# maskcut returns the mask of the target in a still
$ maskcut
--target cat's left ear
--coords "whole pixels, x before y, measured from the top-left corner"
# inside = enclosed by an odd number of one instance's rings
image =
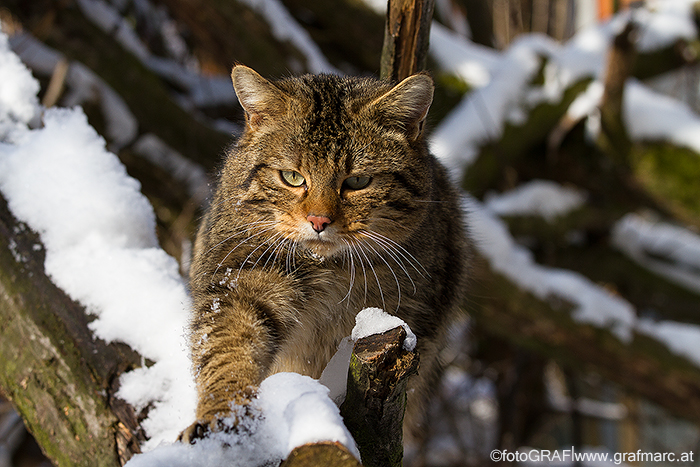
[[[378,98],[370,104],[380,111],[383,118],[387,118],[400,125],[406,132],[408,139],[412,141],[418,138],[422,132],[425,120],[433,100],[434,84],[432,78],[426,73],[421,73],[406,78],[385,94]]]
[[[286,109],[284,93],[272,83],[265,79],[252,69],[242,65],[238,65],[233,68],[231,76],[234,89],[241,105],[246,113],[246,120],[251,130],[256,130],[276,116],[283,113]]]

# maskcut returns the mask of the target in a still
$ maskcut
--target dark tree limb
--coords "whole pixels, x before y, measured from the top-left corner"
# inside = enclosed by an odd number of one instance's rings
[[[565,368],[597,373],[629,390],[658,404],[671,413],[686,419],[700,421],[700,369],[690,361],[673,353],[663,344],[643,334],[634,333],[632,341],[628,343],[622,342],[609,331],[576,321],[571,315],[572,306],[560,298],[551,297],[547,300],[541,300],[519,289],[506,278],[491,270],[480,260],[479,283],[475,285],[473,295],[478,301],[469,308],[476,324],[475,334],[482,336],[495,336],[510,342],[514,345],[552,359]]]
[[[634,21],[630,21],[621,33],[615,37],[607,58],[604,90],[600,105],[601,127],[601,133],[599,143],[607,153],[621,162],[625,162],[629,156],[631,148],[631,142],[623,120],[623,100],[625,84],[632,73],[637,54],[635,43],[639,27]]]
[[[427,60],[430,26],[434,8],[434,0],[389,0],[388,5],[385,33],[382,55],[380,76],[387,80],[397,82],[424,69]]]
[[[403,450],[402,439],[403,419],[406,402],[406,387],[409,377],[418,370],[418,353],[405,351],[402,346],[407,332],[400,326],[383,334],[370,336],[360,340],[355,344],[349,369],[347,393],[345,401],[341,407],[341,413],[358,446],[364,465],[368,467],[398,467],[402,465]]]

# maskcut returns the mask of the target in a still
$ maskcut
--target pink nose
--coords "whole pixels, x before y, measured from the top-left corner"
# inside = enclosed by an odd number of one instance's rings
[[[316,232],[321,233],[331,222],[330,218],[324,216],[320,216],[309,214],[306,219],[311,223],[313,228]]]

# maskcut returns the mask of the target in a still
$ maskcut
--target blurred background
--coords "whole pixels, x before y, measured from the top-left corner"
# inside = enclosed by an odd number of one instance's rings
[[[406,466],[476,466],[489,464],[492,449],[572,449],[579,451],[696,453],[689,465],[700,465],[700,140],[698,64],[700,8],[691,1],[557,0],[436,0],[428,66],[437,86],[429,121],[430,148],[447,164],[464,190],[469,224],[477,249],[469,298],[442,357],[446,368],[422,438],[406,448]],[[226,146],[242,131],[243,114],[230,84],[231,65],[242,62],[268,77],[324,72],[378,76],[384,35],[386,2],[373,0],[1,0],[0,21],[13,49],[42,84],[40,98],[44,107],[80,105],[155,207],[160,243],[187,270],[193,234]],[[49,465],[7,401],[0,399],[0,467]],[[630,462],[634,465],[666,465],[662,462]],[[555,465],[572,465],[570,458]]]

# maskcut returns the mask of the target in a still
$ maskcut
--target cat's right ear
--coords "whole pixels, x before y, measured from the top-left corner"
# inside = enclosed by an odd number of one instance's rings
[[[409,140],[415,140],[421,135],[426,117],[432,101],[434,92],[434,84],[432,79],[427,73],[420,73],[406,78],[386,93],[370,103],[370,107],[376,109],[386,121],[398,124],[405,132]]]
[[[246,116],[246,121],[250,129],[255,131],[276,115],[283,113],[286,107],[285,102],[285,96],[283,92],[273,84],[261,76],[251,68],[242,65],[238,65],[233,68],[231,76],[234,89],[239,101],[245,112]]]

